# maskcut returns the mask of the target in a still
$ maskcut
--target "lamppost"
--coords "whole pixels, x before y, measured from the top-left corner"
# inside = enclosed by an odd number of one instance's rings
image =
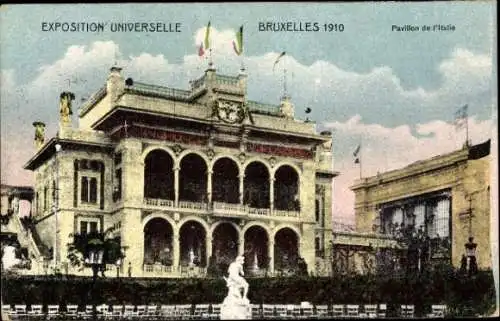
[[[100,269],[103,263],[104,250],[101,248],[96,247],[96,248],[91,249],[89,252],[89,258],[85,261],[91,266],[93,274],[91,293],[92,299],[93,315],[93,319],[96,320],[97,313],[94,295],[95,289],[95,285],[97,278],[99,269]]]
[[[474,238],[472,237],[473,236],[469,237],[468,241],[465,245],[465,249],[467,260],[467,268],[468,276],[472,276],[472,275],[476,274],[477,270],[476,253],[477,243],[473,242]]]
[[[56,271],[58,264],[58,249],[59,227],[58,217],[59,205],[59,164],[58,155],[61,151],[63,147],[59,144],[56,144],[55,147],[56,154],[55,155],[55,170],[54,168],[55,176],[55,184],[54,197],[53,211],[55,219],[55,234],[53,250],[53,254],[54,270]]]

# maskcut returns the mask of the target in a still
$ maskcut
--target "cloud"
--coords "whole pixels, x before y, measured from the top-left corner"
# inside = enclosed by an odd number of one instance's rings
[[[280,52],[271,52],[258,56],[236,56],[231,46],[236,30],[211,28],[212,58],[219,73],[236,75],[243,63],[248,74],[248,99],[278,104],[284,89],[285,69],[287,89],[296,108],[296,116],[304,118],[304,107],[312,107],[312,112],[308,117],[318,121],[318,129],[329,128],[334,129],[334,168],[342,173],[335,181],[335,213],[339,216],[353,217],[352,194],[348,188],[359,175],[359,168],[352,164],[352,152],[363,136],[364,176],[406,165],[413,161],[459,148],[464,141],[450,123],[457,108],[469,103],[471,136],[476,140],[488,136],[492,121],[485,120],[491,114],[492,95],[492,59],[489,54],[472,52],[464,48],[456,48],[436,66],[441,76],[440,86],[430,89],[405,89],[391,66],[379,66],[366,73],[360,73],[340,68],[330,61],[317,61],[310,65],[304,65],[288,54],[282,59],[273,73],[273,65]],[[73,45],[57,60],[40,68],[35,78],[26,83],[18,83],[15,69],[1,70],[2,128],[2,182],[13,184],[24,184],[32,181],[32,173],[22,170],[22,165],[34,154],[34,148],[20,148],[20,146],[33,146],[33,121],[40,120],[47,123],[47,139],[55,134],[57,126],[59,92],[70,89],[77,95],[76,104],[104,85],[109,67],[116,61],[123,67],[123,75],[136,81],[187,89],[189,80],[200,77],[207,66],[207,59],[198,57],[197,48],[204,39],[205,27],[193,33],[193,50],[178,63],[171,62],[167,54],[154,55],[147,52],[140,52],[126,57],[121,53],[119,44],[112,41],[97,41],[90,44]]]
[[[356,115],[345,122],[335,122],[327,123],[326,127],[332,129],[334,134],[335,164],[334,168],[341,173],[335,180],[334,195],[334,216],[339,217],[345,217],[353,219],[354,193],[348,188],[361,176],[366,177],[373,176],[380,172],[398,169],[417,161],[448,153],[461,148],[466,140],[464,130],[456,131],[454,125],[440,120],[436,120],[421,124],[416,124],[416,130],[414,134],[408,124],[392,128],[382,126],[378,124],[368,124],[363,122],[360,115]],[[492,137],[493,129],[493,120],[479,120],[474,117],[468,119],[470,139],[473,144],[481,143]],[[361,175],[359,165],[354,164],[353,152],[359,142],[362,142],[361,155],[362,171]]]

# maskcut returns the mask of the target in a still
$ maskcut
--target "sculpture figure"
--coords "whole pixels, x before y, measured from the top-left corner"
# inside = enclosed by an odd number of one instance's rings
[[[76,99],[75,98],[75,95],[73,93],[69,92],[62,92],[60,95],[60,113],[61,121],[64,123],[69,123],[71,120],[70,116],[72,115],[72,108],[71,110],[72,104],[72,100]]]
[[[248,284],[242,276],[244,275],[243,267],[244,261],[244,256],[238,256],[235,261],[230,264],[228,270],[228,278],[224,277],[227,283],[229,290],[229,295],[233,294],[235,296],[241,299],[247,299],[248,288]],[[243,290],[243,294],[242,296],[241,290]]]
[[[224,300],[221,307],[221,319],[224,320],[247,319],[251,319],[251,306],[247,296],[249,285],[243,277],[244,273],[243,268],[244,260],[244,256],[239,256],[229,265],[228,272],[228,277],[223,277],[226,281],[228,289],[228,294]]]

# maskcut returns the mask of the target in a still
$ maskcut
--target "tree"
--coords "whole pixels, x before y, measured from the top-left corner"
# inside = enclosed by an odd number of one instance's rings
[[[103,232],[81,233],[69,234],[73,238],[73,242],[67,244],[68,248],[68,253],[67,257],[71,265],[79,268],[80,271],[86,267],[91,266],[94,268],[94,275],[100,269],[104,277],[104,268],[106,264],[115,264],[120,260],[122,261],[125,256],[121,246],[121,238],[118,236],[114,236],[114,232],[115,228],[112,227]],[[102,250],[103,256],[101,265],[90,264],[90,256],[91,252],[97,252]]]

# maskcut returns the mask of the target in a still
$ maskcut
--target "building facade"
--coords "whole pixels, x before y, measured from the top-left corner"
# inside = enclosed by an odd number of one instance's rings
[[[430,247],[426,254],[430,260],[445,260],[457,267],[461,267],[462,257],[466,254],[465,246],[471,236],[477,245],[476,257],[478,268],[491,268],[490,233],[490,141],[478,145],[468,146],[454,152],[414,163],[403,168],[358,180],[351,189],[355,192],[355,204],[356,230],[363,233],[376,234],[394,239],[403,227],[413,227],[416,234],[420,232],[428,238]]]
[[[56,263],[67,263],[67,245],[74,233],[83,234],[112,228],[125,252],[124,267],[132,276],[173,277],[192,275],[204,275],[210,266],[226,267],[239,253],[246,257],[246,269],[253,275],[297,274],[299,263],[306,261],[309,273],[325,273],[325,245],[331,241],[332,181],[336,174],[332,169],[331,132],[316,133],[315,123],[295,119],[293,104],[288,96],[283,97],[280,105],[265,104],[247,99],[247,77],[242,70],[237,76],[221,75],[210,65],[202,77],[190,83],[190,90],[183,90],[135,82],[132,78],[124,79],[118,66],[111,68],[106,84],[80,106],[78,113],[78,128],[71,127],[73,93],[63,92],[60,98],[60,127],[57,135],[45,143],[40,122],[34,123],[37,152],[24,167],[35,173],[34,214],[39,222],[36,227],[42,241],[54,249]]]

